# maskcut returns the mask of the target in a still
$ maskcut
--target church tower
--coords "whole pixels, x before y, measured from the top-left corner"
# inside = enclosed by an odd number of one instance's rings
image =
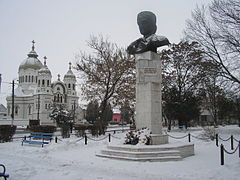
[[[44,56],[44,64],[42,68],[38,71],[38,84],[37,93],[49,94],[53,93],[51,91],[51,81],[52,77],[51,73],[46,64],[46,60],[47,58],[48,57]]]
[[[36,118],[41,120],[41,124],[48,124],[48,123],[50,120],[49,114],[51,110],[51,107],[53,99],[53,95],[51,87],[51,81],[52,77],[51,73],[46,64],[47,57],[45,55],[44,58],[44,64],[42,68],[38,70],[38,74],[37,91],[35,95],[34,96],[36,109],[34,113]]]
[[[69,68],[68,72],[64,75],[64,80],[63,80],[66,87],[67,87],[67,91],[68,101],[67,103],[69,111],[70,110],[74,110],[76,107],[78,103],[78,99],[76,91],[76,76],[73,74],[72,69],[72,65],[70,61],[69,64]]]

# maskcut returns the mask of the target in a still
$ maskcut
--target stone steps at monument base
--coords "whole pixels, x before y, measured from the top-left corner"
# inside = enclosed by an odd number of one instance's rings
[[[140,161],[171,161],[176,161],[181,160],[184,158],[194,155],[194,144],[190,143],[172,143],[174,144],[156,145],[143,146],[131,145],[110,145],[108,146],[99,153],[98,152],[97,156],[107,158],[117,159],[121,160]]]
[[[107,146],[107,149],[122,151],[140,152],[151,152],[168,151],[178,151],[178,147],[172,146],[173,147],[169,146],[153,146],[153,145],[141,147],[141,146],[125,145],[121,146]]]
[[[159,151],[143,152],[138,152],[128,151],[118,150],[114,150],[106,149],[108,150],[103,150],[102,149],[101,154],[106,155],[114,156],[129,157],[137,158],[158,157],[165,157],[169,156],[173,157],[177,156],[178,157],[180,156],[181,158],[180,151]]]
[[[110,155],[100,154],[96,154],[96,156],[106,158],[121,160],[136,161],[144,161],[142,162],[148,161],[155,162],[153,161],[162,162],[174,161],[178,161],[182,160],[182,157],[180,156],[174,156],[158,157],[143,157],[139,158],[135,157],[131,157],[117,156]]]

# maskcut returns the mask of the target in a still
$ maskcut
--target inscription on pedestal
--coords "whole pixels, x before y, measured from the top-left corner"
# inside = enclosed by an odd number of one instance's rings
[[[137,82],[144,83],[152,82],[156,83],[160,83],[160,77],[161,79],[160,74],[161,74],[159,69],[156,68],[158,67],[145,67],[141,68],[139,67],[137,71],[138,75],[137,76]]]
[[[149,75],[151,76],[152,75],[157,75],[157,68],[155,67],[145,67],[144,70],[144,75],[150,76]]]

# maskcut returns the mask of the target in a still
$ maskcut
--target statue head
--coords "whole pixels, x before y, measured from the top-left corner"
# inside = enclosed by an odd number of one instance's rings
[[[140,33],[145,37],[147,37],[151,35],[156,33],[157,28],[156,23],[156,18],[155,14],[149,11],[143,11],[139,13],[137,17],[137,23],[139,27]]]

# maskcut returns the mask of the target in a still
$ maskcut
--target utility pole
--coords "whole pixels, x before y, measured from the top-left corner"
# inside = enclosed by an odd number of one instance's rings
[[[1,92],[1,88],[2,79],[1,75],[3,74],[0,74],[0,94]]]
[[[13,126],[14,116],[14,79],[12,82],[12,116],[11,114],[12,119],[11,126]]]
[[[40,94],[38,94],[38,104],[37,108],[38,106],[37,119],[40,124],[39,114],[40,108]]]

